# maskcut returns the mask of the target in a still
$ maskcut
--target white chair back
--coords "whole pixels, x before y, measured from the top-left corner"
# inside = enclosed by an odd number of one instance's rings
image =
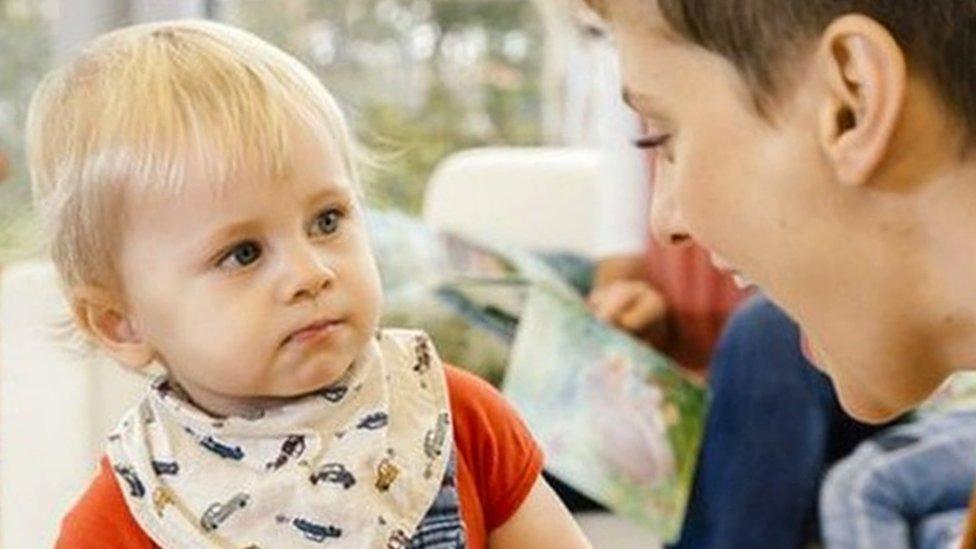
[[[502,241],[538,251],[571,252],[591,258],[594,247],[597,216],[596,187],[601,182],[599,150],[571,148],[487,148],[464,151],[448,157],[435,169],[424,197],[423,218],[435,227],[477,238]]]
[[[125,410],[137,401],[145,386],[144,379],[108,361],[87,357],[71,347],[64,332],[68,309],[59,290],[53,266],[45,261],[14,264],[0,272],[0,548],[52,547],[63,515],[91,480],[99,457],[103,453],[105,437]]]

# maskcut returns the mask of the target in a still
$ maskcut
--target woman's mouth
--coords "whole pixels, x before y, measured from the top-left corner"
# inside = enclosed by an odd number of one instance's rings
[[[755,287],[755,284],[750,280],[744,277],[739,271],[735,269],[728,263],[712,253],[711,260],[714,266],[720,271],[731,276],[734,283],[739,289],[746,290]]]
[[[738,288],[742,290],[746,290],[754,287],[756,285],[749,280],[745,278],[736,272],[732,272],[732,278],[734,283]]]

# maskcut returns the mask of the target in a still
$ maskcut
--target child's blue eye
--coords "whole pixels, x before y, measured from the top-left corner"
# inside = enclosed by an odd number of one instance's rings
[[[322,212],[316,217],[312,228],[314,233],[328,235],[338,231],[340,221],[344,214],[339,209],[331,208]]]
[[[260,245],[251,241],[247,241],[237,245],[226,254],[220,261],[220,266],[226,268],[241,267],[249,265],[259,258],[262,252]]]

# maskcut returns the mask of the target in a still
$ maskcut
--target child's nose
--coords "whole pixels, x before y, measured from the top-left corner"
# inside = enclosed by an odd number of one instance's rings
[[[324,291],[331,287],[336,278],[336,273],[322,253],[311,246],[302,246],[287,255],[288,264],[286,281],[283,290],[283,297],[286,302],[291,303],[307,299],[315,299]]]

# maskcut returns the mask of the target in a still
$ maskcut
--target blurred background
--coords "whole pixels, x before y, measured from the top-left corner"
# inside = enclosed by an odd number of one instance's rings
[[[584,65],[568,71],[588,32],[579,24],[570,0],[183,0],[161,1],[137,0],[0,0],[0,115],[0,149],[9,164],[8,175],[0,190],[0,264],[36,252],[38,228],[29,204],[28,180],[23,161],[23,130],[29,96],[44,71],[101,32],[132,23],[180,17],[205,17],[245,27],[297,57],[316,73],[341,102],[362,142],[378,154],[382,167],[371,172],[368,185],[370,206],[417,214],[431,169],[449,153],[478,146],[570,144],[585,135],[585,110],[563,108],[584,96],[588,71]]]

